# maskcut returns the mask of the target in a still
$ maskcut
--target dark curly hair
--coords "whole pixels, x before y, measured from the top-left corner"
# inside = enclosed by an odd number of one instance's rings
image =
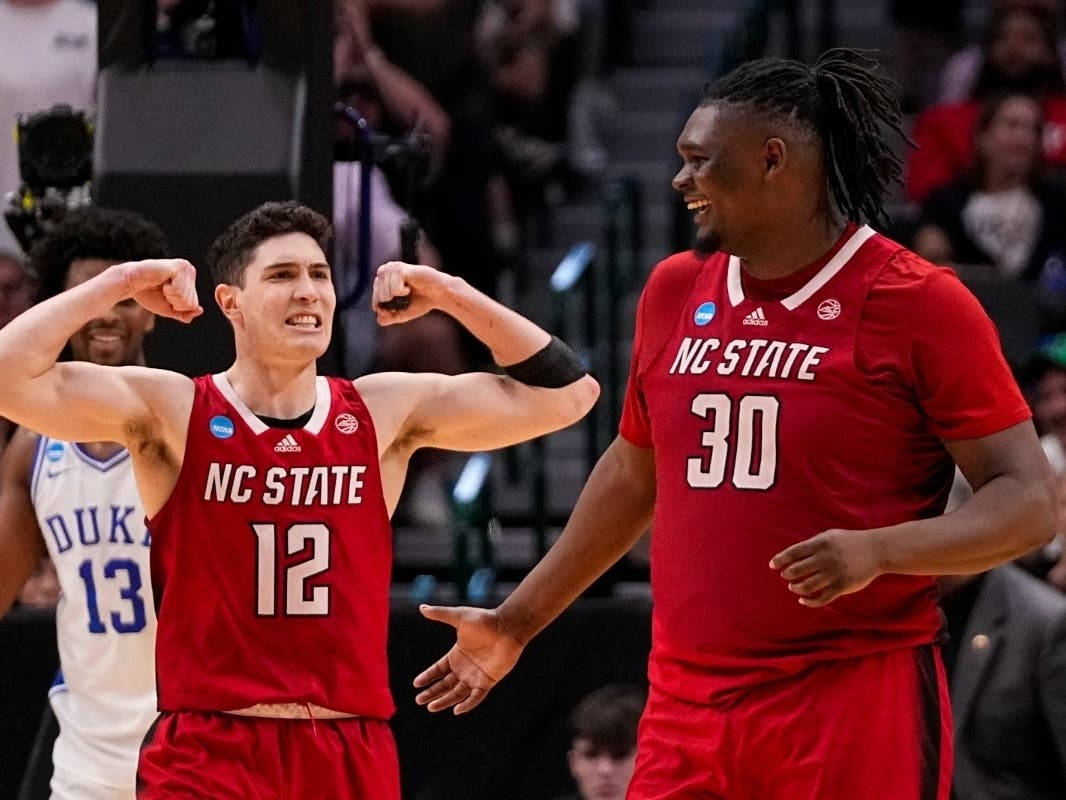
[[[129,261],[167,257],[168,241],[159,226],[134,212],[90,206],[70,210],[32,248],[30,254],[30,266],[38,281],[38,300],[44,300],[64,291],[71,263],[80,259],[97,259],[118,263]]]
[[[215,240],[208,253],[208,261],[215,283],[242,286],[245,269],[252,260],[258,247],[266,240],[290,233],[303,233],[311,237],[326,254],[332,231],[331,225],[321,214],[295,201],[266,202],[237,219]]]

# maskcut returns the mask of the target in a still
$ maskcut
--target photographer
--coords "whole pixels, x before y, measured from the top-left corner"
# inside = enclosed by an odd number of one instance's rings
[[[410,260],[442,269],[441,255],[424,234],[418,233],[412,252],[404,252],[400,229],[405,225],[417,225],[393,196],[385,169],[392,169],[398,182],[409,183],[418,179],[426,161],[421,140],[376,137],[365,143],[355,133],[350,119],[339,123],[337,131],[337,159],[334,165],[334,267],[342,298],[355,288],[359,269],[373,270],[389,260]],[[357,375],[372,371],[433,372],[453,375],[471,369],[462,346],[461,331],[451,318],[435,311],[401,326],[380,327],[377,323],[366,291],[351,304],[341,303],[337,309],[344,341],[343,360],[347,375]],[[440,450],[417,453],[409,486],[398,515],[416,524],[443,524],[450,516],[444,488],[447,458]],[[383,123],[384,110],[376,87],[365,72],[355,68],[342,83],[338,94],[340,103],[363,119],[371,131]],[[369,234],[369,264],[360,264],[362,164],[358,159],[364,147],[371,147]]]
[[[0,0],[0,197],[20,187],[18,155],[12,134],[19,116],[63,102],[75,108],[88,109],[94,105],[96,74],[96,9],[94,4],[80,0]],[[6,224],[0,223],[0,250],[20,250],[15,237]]]

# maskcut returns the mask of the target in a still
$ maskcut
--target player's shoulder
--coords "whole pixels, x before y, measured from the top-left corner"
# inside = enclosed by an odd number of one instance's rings
[[[697,275],[706,270],[718,267],[724,269],[729,257],[722,253],[702,254],[689,250],[671,255],[657,263],[653,268],[645,284],[644,295],[650,299],[661,297],[674,298],[692,284]]]
[[[884,262],[884,266],[879,272],[874,283],[874,289],[895,294],[925,296],[932,294],[942,297],[950,297],[967,291],[955,272],[949,268],[935,265],[916,253],[884,237],[880,237],[883,243],[891,246]]]

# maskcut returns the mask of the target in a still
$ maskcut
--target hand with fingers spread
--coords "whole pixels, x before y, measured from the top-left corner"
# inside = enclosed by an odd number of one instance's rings
[[[190,322],[204,311],[198,302],[195,269],[191,263],[183,259],[150,259],[121,265],[124,277],[133,299],[143,307],[160,316],[176,319],[182,322]]]
[[[393,261],[385,263],[378,268],[372,288],[372,305],[380,325],[390,325],[405,322],[419,317],[436,308],[441,308],[440,304],[449,284],[455,281],[452,276],[428,266]],[[384,305],[399,298],[408,298],[405,304]]]
[[[442,607],[422,605],[419,610],[426,618],[451,625],[456,629],[457,641],[447,654],[414,679],[414,687],[422,690],[416,697],[416,703],[427,706],[427,710],[435,712],[454,707],[454,714],[461,714],[471,710],[483,701],[489,692],[513,667],[525,646],[504,630],[498,611],[468,607]]]
[[[799,596],[799,603],[809,607],[824,606],[841,596],[859,591],[871,583],[882,571],[880,558],[869,531],[854,531],[835,529],[822,532],[806,540],[791,546],[773,557],[769,567],[779,571],[782,578],[788,582],[788,589]]]

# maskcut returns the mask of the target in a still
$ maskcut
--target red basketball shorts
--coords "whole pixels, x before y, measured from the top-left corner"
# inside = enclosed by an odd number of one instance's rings
[[[951,720],[947,686],[938,648],[931,646],[821,663],[796,677],[755,688],[727,709],[689,703],[652,689],[639,729],[637,762],[626,800],[949,800],[952,762]]]
[[[386,721],[358,717],[339,719],[282,719],[238,716],[221,713],[179,712],[163,713],[147,734],[141,749],[137,780],[137,798],[149,800],[175,799],[230,800],[400,800],[398,757],[391,731]]]

